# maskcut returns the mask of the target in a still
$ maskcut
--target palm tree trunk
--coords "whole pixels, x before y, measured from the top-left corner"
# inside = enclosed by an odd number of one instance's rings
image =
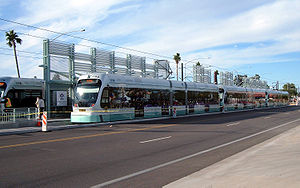
[[[176,61],[176,68],[177,80],[178,82],[178,63]]]
[[[19,79],[20,77],[19,68],[18,63],[16,51],[16,46],[14,42],[13,45],[14,53],[16,65],[18,76]]]

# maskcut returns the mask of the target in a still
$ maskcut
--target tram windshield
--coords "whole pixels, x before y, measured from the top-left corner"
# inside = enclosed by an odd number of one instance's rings
[[[6,83],[4,82],[0,82],[0,97],[1,99],[4,95],[4,94],[6,87]]]
[[[82,107],[90,107],[94,106],[97,100],[98,95],[101,85],[101,81],[99,80],[91,79],[88,79],[84,80],[79,80],[79,81],[75,89],[75,106]]]

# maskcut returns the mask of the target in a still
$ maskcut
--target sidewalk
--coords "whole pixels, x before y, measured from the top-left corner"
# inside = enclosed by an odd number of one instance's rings
[[[283,187],[292,188],[300,187],[300,126],[298,126],[284,133],[255,146],[223,160],[195,173],[164,186],[164,188],[180,188],[184,187],[195,188],[213,188],[236,187],[243,188],[266,187],[279,188]]]
[[[4,128],[0,129],[0,136],[3,135],[21,134],[26,133],[37,132],[42,131],[42,130],[41,126],[35,126],[37,125],[37,121],[35,119],[33,120],[19,121],[15,123],[12,123],[10,122],[6,124],[12,124],[7,126],[9,127],[10,126],[13,128]],[[71,125],[70,119],[51,119],[50,121],[49,119],[47,124],[50,131],[53,130],[65,129],[68,128],[68,125]],[[24,125],[19,125],[19,124],[23,124]]]

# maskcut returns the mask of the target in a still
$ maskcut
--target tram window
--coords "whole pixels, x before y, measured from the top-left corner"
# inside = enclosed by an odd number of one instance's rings
[[[168,107],[170,104],[170,91],[168,90],[162,90],[161,93],[161,106],[164,107]]]
[[[169,105],[170,97],[170,93],[167,91],[161,90],[157,90],[138,88],[133,88],[113,87],[107,88],[109,87],[103,89],[101,100],[101,107],[104,108],[125,108],[129,107],[140,108],[148,107],[167,106]]]
[[[41,90],[9,90],[7,96],[7,97],[11,99],[12,106],[13,108],[26,107],[35,107],[36,97],[41,96],[42,92]]]
[[[104,108],[109,108],[109,100],[108,95],[109,97],[108,92],[109,92],[108,88],[104,88],[103,93],[102,91],[101,102],[101,107]]]
[[[188,91],[188,105],[194,105],[198,104],[198,97],[197,97],[199,92],[197,91]]]
[[[236,94],[234,93],[229,93],[228,96],[226,105],[227,104],[234,104],[238,102],[237,99],[238,101]]]
[[[191,105],[197,105],[214,104],[218,104],[219,102],[219,94],[216,92],[208,92],[192,91],[188,91],[188,104]]]
[[[146,91],[146,96],[144,106],[147,107],[153,107],[160,106],[161,102],[161,92],[158,90],[153,90],[149,89],[147,90]]]
[[[121,108],[126,106],[125,104],[126,100],[125,95],[125,89],[123,88],[111,87],[109,88],[105,88],[103,91],[101,99],[101,107],[104,108]]]
[[[175,98],[173,103],[176,107],[177,104],[178,106],[181,105],[185,105],[185,91],[180,91],[178,90],[174,92],[174,96]]]
[[[219,102],[218,97],[219,97],[217,92],[207,92],[208,104],[218,104]]]
[[[248,102],[247,93],[231,93],[229,94],[228,95],[228,96],[226,104],[234,104],[241,103],[246,104]]]

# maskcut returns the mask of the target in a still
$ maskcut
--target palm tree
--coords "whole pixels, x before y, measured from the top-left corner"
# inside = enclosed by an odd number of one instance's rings
[[[175,60],[176,64],[176,68],[177,80],[178,82],[178,65],[181,60],[180,53],[176,53],[176,56],[175,54],[173,59]]]
[[[8,32],[6,32],[6,40],[8,41],[7,44],[9,47],[13,47],[14,51],[15,60],[16,62],[16,66],[19,79],[20,77],[18,62],[16,51],[16,43],[17,43],[21,44],[22,42],[22,41],[19,37],[14,31],[15,30],[11,30]]]

